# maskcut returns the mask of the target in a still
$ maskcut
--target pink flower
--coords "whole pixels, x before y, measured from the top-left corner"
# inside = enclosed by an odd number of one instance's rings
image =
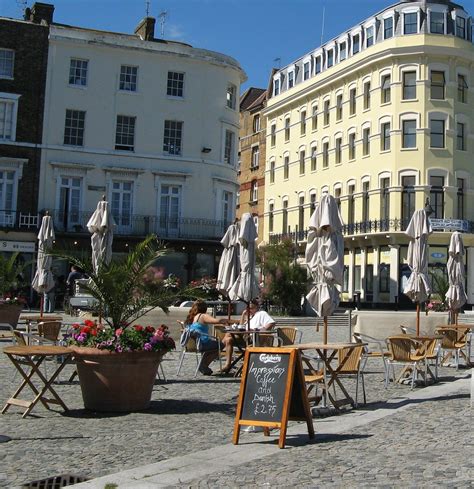
[[[143,347],[145,351],[151,351],[152,349],[152,345],[149,343],[145,343]]]
[[[121,334],[122,336],[123,331],[123,330],[124,329],[120,328],[115,331],[115,334],[118,338]]]

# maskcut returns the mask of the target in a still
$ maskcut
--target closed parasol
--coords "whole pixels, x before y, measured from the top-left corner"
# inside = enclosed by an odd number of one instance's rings
[[[453,318],[457,324],[458,311],[467,301],[467,297],[464,286],[465,280],[464,257],[465,251],[461,233],[455,231],[451,236],[449,248],[449,258],[447,264],[447,270],[449,283],[449,287],[446,296],[448,304],[453,314]]]

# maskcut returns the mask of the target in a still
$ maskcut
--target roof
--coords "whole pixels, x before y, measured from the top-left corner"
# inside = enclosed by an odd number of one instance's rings
[[[242,95],[240,99],[240,110],[243,111],[248,110],[261,95],[266,93],[266,89],[251,87],[245,91]]]

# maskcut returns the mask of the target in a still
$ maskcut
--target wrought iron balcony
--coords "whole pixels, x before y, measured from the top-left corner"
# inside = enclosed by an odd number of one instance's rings
[[[35,230],[39,227],[40,219],[39,215],[35,214],[26,214],[16,211],[8,210],[4,210],[0,209],[0,229],[13,230],[29,230],[27,229]]]
[[[159,238],[182,239],[214,239],[221,238],[227,228],[231,223],[221,220],[216,220],[200,218],[164,218],[159,216],[145,215],[134,215],[128,216],[123,214],[114,218],[116,225],[114,229],[114,235],[143,237],[151,233],[156,234]],[[56,210],[51,212],[53,219],[55,231],[74,234],[88,233],[87,224],[93,212],[73,212],[65,213],[64,211]]]

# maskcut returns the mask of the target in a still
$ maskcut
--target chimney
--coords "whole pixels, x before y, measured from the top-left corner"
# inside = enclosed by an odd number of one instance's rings
[[[154,39],[154,32],[156,19],[151,17],[145,17],[138,25],[135,30],[135,34],[139,36],[143,40],[150,41]]]
[[[53,21],[53,15],[55,7],[51,4],[37,2],[33,4],[32,9],[25,9],[25,18],[28,16],[27,20],[36,24],[43,24],[50,25]]]

